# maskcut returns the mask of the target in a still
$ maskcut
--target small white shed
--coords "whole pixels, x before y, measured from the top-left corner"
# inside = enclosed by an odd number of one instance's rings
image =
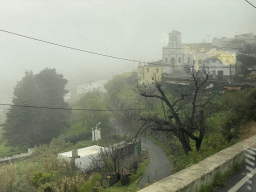
[[[79,157],[75,158],[75,165],[79,168],[83,170],[86,170],[91,163],[93,158],[96,158],[99,153],[101,149],[105,149],[103,147],[95,145],[92,146],[78,149],[77,150],[77,154],[75,154]],[[72,151],[67,151],[69,152],[63,152],[65,153],[58,154],[58,158],[63,158],[69,161],[72,157]]]

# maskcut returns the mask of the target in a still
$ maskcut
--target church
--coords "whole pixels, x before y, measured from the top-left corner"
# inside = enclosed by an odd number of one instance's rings
[[[139,64],[138,68],[138,78],[139,84],[146,83],[146,84],[155,82],[156,81],[161,81],[163,77],[162,75],[169,76],[176,78],[187,78],[188,76],[187,72],[184,70],[188,65],[191,71],[193,68],[198,69],[200,65],[202,65],[206,59],[213,57],[216,53],[216,46],[213,46],[212,43],[192,43],[182,44],[181,37],[181,33],[175,30],[169,33],[169,38],[168,45],[162,48],[162,60],[154,62],[151,62],[146,65]]]
[[[193,64],[193,58],[192,54],[194,53],[188,49],[186,49],[186,46],[182,45],[181,40],[181,33],[178,31],[171,31],[173,32],[169,33],[169,41],[167,46],[165,47],[163,47],[163,52],[162,50],[163,56],[163,62],[166,64],[168,64],[173,68],[180,66],[189,65]]]

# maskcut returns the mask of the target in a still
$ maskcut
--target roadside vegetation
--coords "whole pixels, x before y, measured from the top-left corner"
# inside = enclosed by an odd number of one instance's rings
[[[131,175],[131,182],[129,186],[123,186],[120,182],[111,187],[109,185],[108,178],[103,178],[100,172],[84,173],[75,166],[73,161],[69,162],[57,158],[57,154],[68,150],[72,145],[72,149],[80,148],[80,146],[74,146],[70,143],[68,143],[61,139],[53,139],[49,145],[42,145],[36,148],[35,152],[29,157],[0,165],[0,191],[66,191],[82,191],[80,192],[90,191],[94,188],[100,191],[136,191],[140,189],[135,186],[138,179],[144,172],[149,162],[147,159],[142,159],[137,171]],[[124,136],[117,138],[111,139],[112,143],[122,140]],[[95,144],[95,140],[87,143],[88,146]],[[81,142],[81,147],[85,147],[86,143]]]
[[[199,150],[198,149],[195,141],[190,138],[188,139],[191,150],[186,154],[180,142],[172,133],[164,131],[157,131],[157,124],[151,124],[147,126],[155,128],[155,130],[150,129],[146,130],[141,130],[141,135],[144,134],[148,136],[155,143],[162,147],[165,151],[169,158],[172,169],[171,172],[173,174],[181,170],[199,162],[208,157],[220,151],[237,143],[243,139],[247,138],[253,134],[251,131],[252,126],[255,125],[256,96],[256,88],[252,89],[246,89],[242,91],[232,92],[227,92],[221,95],[212,97],[210,105],[207,109],[210,112],[205,116],[205,120],[204,124],[206,128]],[[115,113],[114,116],[127,127],[136,131],[139,131],[141,127],[140,117],[146,114],[149,116],[158,113],[158,118],[167,113],[168,107],[161,102],[159,102],[155,99],[149,99],[146,101],[136,93],[136,83],[132,84],[127,84],[124,78],[123,83],[123,89],[119,90],[115,97],[116,106],[112,100],[114,108],[124,110],[134,108],[140,109],[148,106],[149,110],[142,113],[137,111],[124,111],[121,113]],[[199,137],[200,132],[199,130],[194,132],[195,137]],[[205,102],[210,95],[202,97]],[[172,95],[167,96],[171,99]],[[128,99],[130,95],[132,99]]]
[[[98,190],[99,191],[135,191],[139,190],[136,183],[147,167],[150,160],[143,159],[139,165],[137,171],[132,173],[129,178],[130,182],[129,186],[122,186],[121,180],[112,186],[109,185],[110,175],[103,174],[99,171],[97,172],[83,173],[74,166],[74,163],[60,162],[57,158],[57,154],[63,152],[90,146],[97,144],[97,141],[91,141],[91,128],[96,126],[96,123],[100,127],[103,135],[107,135],[110,129],[110,125],[109,118],[113,115],[126,126],[140,133],[133,139],[138,139],[140,135],[146,135],[164,149],[169,158],[172,170],[172,174],[199,162],[208,157],[238,142],[242,139],[249,133],[248,127],[256,120],[255,111],[256,89],[246,90],[239,92],[228,92],[216,98],[211,98],[211,105],[207,109],[213,109],[205,116],[204,127],[205,125],[204,135],[199,148],[196,144],[195,140],[186,136],[187,145],[192,149],[186,152],[180,141],[172,132],[165,132],[155,129],[158,126],[156,122],[151,122],[147,125],[151,129],[141,129],[143,124],[139,119],[153,116],[161,119],[166,116],[168,108],[166,104],[155,99],[144,99],[136,91],[136,73],[132,73],[129,77],[116,76],[106,84],[107,95],[96,92],[89,93],[79,98],[79,100],[72,103],[72,108],[77,109],[94,109],[98,110],[115,109],[125,110],[120,112],[74,111],[69,118],[69,125],[62,128],[57,138],[52,140],[49,144],[42,145],[36,148],[36,152],[32,156],[17,160],[8,164],[0,165],[0,190],[5,191],[86,191]],[[28,147],[7,145],[7,141],[1,138],[0,149],[1,157],[18,153],[27,152]],[[102,139],[98,141],[98,145],[105,146],[110,141],[116,143],[127,138],[122,135]],[[199,138],[202,130],[195,130],[193,133],[194,138]],[[166,99],[176,99],[170,93]],[[130,110],[131,109],[146,109],[146,111]],[[180,113],[182,122],[186,117]],[[202,101],[207,101],[208,97],[204,96]],[[158,116],[154,116],[157,112]],[[200,121],[200,113],[198,118]]]

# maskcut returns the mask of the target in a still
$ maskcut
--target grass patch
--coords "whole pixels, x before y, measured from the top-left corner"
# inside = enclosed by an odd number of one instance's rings
[[[6,156],[11,156],[17,154],[23,153],[27,153],[28,152],[28,148],[24,146],[25,147],[20,147],[16,146],[18,147],[12,146],[8,147],[4,146],[7,144],[7,141],[3,141],[0,145],[0,157],[2,158]]]
[[[71,127],[65,129],[65,132],[61,135],[65,136],[70,135],[75,135],[81,133],[91,133],[92,130],[88,128],[86,127],[88,126],[84,126],[83,128],[82,123],[83,122],[76,122],[74,123],[70,126]]]
[[[137,182],[138,179],[142,176],[143,176],[143,175],[147,168],[149,164],[150,160],[148,159],[145,160],[141,163],[140,163],[136,174],[131,174],[130,177],[130,181],[133,182]]]
[[[119,183],[119,181],[116,185],[106,189],[102,190],[104,192],[135,192],[140,190],[140,188],[136,186],[136,183],[135,182],[126,187],[127,186],[117,186],[121,184],[122,183],[118,184]]]
[[[0,166],[0,191],[19,191],[23,192],[28,191],[34,192],[35,191],[44,191],[45,187],[52,187],[53,191],[57,191],[57,187],[61,192],[66,187],[70,191],[74,191],[73,189],[74,187],[78,188],[85,183],[85,175],[82,174],[80,170],[74,168],[73,164],[57,158],[58,152],[62,150],[68,145],[64,140],[57,139],[53,139],[50,145],[42,145],[36,148],[35,152],[28,158],[21,160],[13,162],[15,163],[4,164]],[[48,180],[40,183],[40,186],[36,185],[37,186],[32,185],[31,180],[36,172],[41,172],[46,175],[52,171],[56,173],[56,181]]]

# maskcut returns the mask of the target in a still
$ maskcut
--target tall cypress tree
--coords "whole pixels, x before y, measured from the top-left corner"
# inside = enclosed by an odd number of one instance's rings
[[[35,75],[35,80],[37,84],[38,88],[37,97],[39,106],[45,106],[51,108],[68,108],[68,104],[64,100],[64,95],[69,92],[65,90],[65,86],[68,82],[69,80],[63,79],[63,75],[57,74],[56,69],[49,69],[47,68],[42,71],[39,74]],[[41,116],[38,120],[40,139],[39,139],[42,143],[46,143],[50,142],[53,137],[57,137],[61,132],[63,128],[68,126],[69,124],[68,120],[70,115],[71,115],[71,111],[66,110],[62,109],[37,109],[36,112],[37,116]]]
[[[5,122],[2,126],[4,131],[3,136],[7,141],[8,145],[18,146],[27,145],[33,145],[33,134],[35,131],[36,126],[34,123],[34,115],[31,109],[32,108],[14,106],[17,105],[25,105],[29,106],[35,104],[36,85],[34,80],[34,76],[32,71],[26,71],[24,76],[21,81],[19,81],[14,89],[14,96],[12,100],[13,105],[6,114],[7,118]]]
[[[57,137],[61,132],[63,128],[69,125],[68,121],[71,111],[60,109],[35,108],[37,107],[62,108],[68,108],[68,104],[64,100],[64,96],[68,91],[64,89],[68,81],[63,79],[63,75],[57,74],[55,69],[49,69],[47,68],[35,75],[31,72],[25,72],[25,77],[19,82],[17,84],[14,90],[14,96],[12,101],[13,105],[7,114],[6,122],[2,126],[4,131],[3,136],[8,142],[8,145],[18,146],[27,145],[31,147],[36,144],[49,143],[53,137]],[[19,107],[14,105],[37,106],[34,108],[28,107]]]

